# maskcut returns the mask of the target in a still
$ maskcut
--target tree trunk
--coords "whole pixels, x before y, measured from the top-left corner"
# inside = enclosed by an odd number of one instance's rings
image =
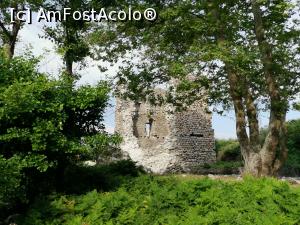
[[[262,162],[260,154],[253,151],[254,150],[248,149],[242,149],[241,147],[241,151],[245,153],[245,152],[248,154],[243,154],[244,162],[244,169],[243,174],[250,174],[254,176],[258,177],[262,175]]]
[[[272,53],[272,47],[268,42],[265,36],[265,31],[263,21],[262,12],[259,3],[255,0],[251,0],[252,7],[252,11],[254,18],[254,29],[257,41],[261,55],[261,61],[263,65],[263,70],[267,86],[267,89],[270,100],[269,132],[268,133],[263,146],[260,153],[262,162],[262,174],[265,175],[276,175],[276,174],[283,164],[287,157],[286,138],[286,131],[285,124],[287,108],[288,102],[283,98],[285,97],[280,95],[280,90],[276,81],[276,75],[273,69],[274,61]]]
[[[18,35],[21,28],[21,21],[15,18],[15,20],[16,22],[12,24],[12,29],[13,30],[9,31],[4,24],[0,21],[0,26],[3,32],[6,37],[7,41],[4,41],[4,44],[8,46],[6,50],[7,56],[10,59],[12,59],[14,55],[15,51],[15,48],[17,40]],[[12,7],[16,9],[17,12],[19,8],[18,5],[13,5]]]
[[[7,30],[5,26],[0,22],[0,26],[2,29],[6,37],[9,41],[5,42],[4,40],[5,51],[8,58],[11,59],[13,58],[15,52],[15,48],[17,40],[17,38],[20,28],[20,23],[18,22],[17,21],[14,25],[13,23],[13,29],[11,32]]]
[[[244,168],[244,174],[250,174],[256,176],[273,176],[277,174],[287,157],[286,140],[285,116],[287,107],[285,107],[286,103],[280,96],[279,90],[272,67],[273,61],[271,48],[265,38],[261,13],[258,3],[254,0],[252,0],[252,8],[254,16],[255,32],[262,57],[261,60],[264,70],[264,74],[267,86],[267,92],[270,98],[270,108],[269,131],[262,147],[259,140],[259,122],[257,118],[257,107],[254,102],[247,80],[239,75],[230,61],[224,62],[228,80],[230,92],[234,107],[236,119],[236,129],[237,135],[245,165]],[[215,23],[218,28],[216,34],[216,39],[219,46],[225,46],[224,53],[230,56],[230,52],[225,45],[226,39],[224,29],[224,25],[220,17],[219,6],[216,2],[210,0],[212,13]]]
[[[70,61],[66,55],[65,57],[65,61],[66,69],[66,73],[70,75],[71,76],[73,76],[73,63],[71,59]]]

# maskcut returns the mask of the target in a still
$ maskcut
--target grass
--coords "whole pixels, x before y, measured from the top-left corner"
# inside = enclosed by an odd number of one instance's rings
[[[171,225],[182,224],[186,225],[195,224],[273,224],[300,224],[300,188],[291,187],[288,183],[269,178],[257,179],[246,177],[243,181],[239,182],[232,180],[223,181],[219,180],[213,180],[199,176],[159,176],[143,175],[136,178],[132,178],[113,191],[102,192],[92,191],[82,195],[53,195],[38,199],[30,208],[26,215],[20,219],[19,224],[29,225],[42,224],[50,225],[63,224],[69,225],[126,224],[156,224]]]

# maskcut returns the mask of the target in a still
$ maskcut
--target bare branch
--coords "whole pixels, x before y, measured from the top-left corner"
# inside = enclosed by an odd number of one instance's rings
[[[12,35],[11,34],[2,22],[0,20],[0,26],[2,29],[5,35],[9,38],[11,38]]]

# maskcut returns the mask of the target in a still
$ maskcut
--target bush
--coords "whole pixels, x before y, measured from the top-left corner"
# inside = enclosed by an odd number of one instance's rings
[[[237,169],[243,166],[243,162],[241,161],[221,161],[211,164],[206,165],[206,168],[223,169],[231,169],[235,168]]]
[[[287,147],[289,151],[288,156],[288,158],[282,170],[282,173],[292,175],[300,175],[300,120],[292,120],[287,123],[288,134],[287,143]]]
[[[93,191],[81,196],[52,196],[40,199],[33,205],[24,218],[18,222],[23,225],[42,224],[52,225],[57,224],[75,225],[88,224],[92,225],[101,224],[168,224],[172,225],[177,224],[242,224],[300,224],[300,190],[291,188],[287,183],[271,179],[261,179],[247,178],[241,182],[223,182],[206,179],[196,180],[178,180],[174,178],[146,176],[142,176],[124,184],[117,191],[101,193]]]
[[[216,144],[217,160],[220,161],[240,161],[241,159],[241,155],[240,151],[239,142],[235,140],[216,140]]]
[[[95,190],[102,191],[110,191],[115,189],[119,187],[120,185],[133,177],[135,177],[145,172],[141,168],[136,166],[134,162],[127,160],[122,160],[107,165],[87,166],[81,166],[73,165],[68,167],[65,172],[62,187],[63,185],[63,192],[69,194],[80,194],[85,193],[89,191]]]
[[[300,120],[293,120],[287,122],[287,138],[288,158],[280,172],[282,175],[291,176],[300,176]],[[216,140],[216,145],[217,159],[218,163],[216,164],[222,166],[222,162],[224,161],[226,162],[235,161],[240,164],[241,158],[240,148],[238,141],[234,140]],[[260,129],[260,141],[262,145],[267,134],[267,129]],[[209,165],[210,168],[214,167],[214,163],[213,165]],[[218,164],[220,162],[221,164]]]
[[[63,75],[58,79],[53,79],[36,71],[36,59],[26,59],[19,57],[9,60],[3,56],[0,50],[0,159],[1,175],[5,174],[0,189],[0,201],[10,201],[11,205],[15,202],[26,202],[33,199],[41,191],[48,192],[49,188],[55,187],[60,188],[64,169],[69,165],[88,159],[91,155],[87,148],[81,143],[84,137],[92,137],[102,132],[105,137],[103,121],[103,115],[109,99],[109,88],[107,82],[100,82],[94,86],[84,86],[76,87],[74,79]],[[25,200],[18,195],[20,185],[26,191]],[[8,208],[0,205],[1,213]],[[56,183],[51,185],[50,181]]]
[[[24,201],[25,197],[24,188],[21,183],[22,177],[21,168],[22,170],[22,165],[18,164],[20,163],[20,159],[17,157],[13,157],[9,159],[5,159],[0,154],[0,169],[1,173],[0,178],[0,214],[0,218],[1,218],[5,217],[6,213],[13,207],[17,200]]]
[[[122,141],[122,137],[120,135],[116,134],[98,133],[100,134],[91,135],[93,136],[83,138],[83,142],[91,159],[91,160],[95,161],[97,165],[102,164],[106,164],[112,162],[113,160],[122,158],[122,154],[121,150],[119,146]]]

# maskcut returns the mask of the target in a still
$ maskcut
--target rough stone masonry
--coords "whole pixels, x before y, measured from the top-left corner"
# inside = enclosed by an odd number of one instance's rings
[[[123,136],[123,142],[120,149],[127,154],[130,158],[147,169],[160,174],[165,173],[190,172],[201,165],[208,163],[212,163],[216,161],[216,154],[214,150],[215,145],[214,136],[214,132],[211,126],[211,114],[206,112],[204,103],[200,102],[196,102],[186,110],[182,112],[176,112],[170,105],[158,106],[154,106],[147,103],[129,101],[120,99],[116,99],[116,131]]]

